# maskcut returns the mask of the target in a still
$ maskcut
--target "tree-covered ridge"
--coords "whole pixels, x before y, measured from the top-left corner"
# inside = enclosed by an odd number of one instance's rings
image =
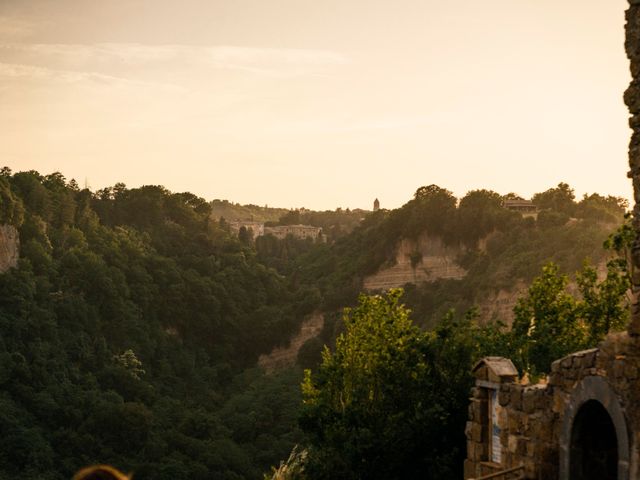
[[[304,435],[296,425],[302,373],[296,368],[268,377],[254,368],[256,357],[289,338],[305,315],[319,308],[324,311],[326,329],[299,351],[299,363],[316,368],[323,343],[332,345],[344,327],[335,312],[355,303],[364,277],[388,262],[399,239],[431,234],[461,248],[460,263],[469,273],[463,281],[444,281],[406,289],[403,299],[412,309],[416,324],[434,331],[427,335],[412,327],[410,331],[429,340],[433,361],[423,387],[440,375],[434,365],[441,365],[460,382],[439,386],[458,400],[448,404],[434,392],[433,400],[440,406],[430,419],[443,420],[423,437],[452,428],[465,414],[457,408],[465,402],[469,359],[479,355],[474,341],[501,346],[503,352],[518,352],[516,343],[498,328],[475,326],[472,313],[462,320],[448,310],[467,311],[482,293],[518,280],[530,281],[550,259],[561,267],[554,275],[578,270],[585,256],[598,262],[601,241],[621,216],[625,206],[619,199],[594,195],[577,202],[564,184],[539,195],[540,204],[548,205],[536,222],[502,208],[502,196],[486,190],[472,191],[458,202],[449,191],[436,186],[422,187],[403,208],[362,215],[357,211],[333,212],[285,211],[277,223],[322,223],[337,226],[333,243],[264,236],[252,242],[233,238],[223,222],[212,218],[211,204],[189,193],[173,193],[158,185],[129,189],[120,184],[94,193],[59,175],[2,170],[0,177],[0,222],[15,225],[20,232],[21,256],[18,267],[0,275],[0,476],[63,479],[83,465],[106,461],[140,478],[255,478],[282,459]],[[614,278],[604,287],[586,269],[579,283],[593,308],[583,309],[580,302],[569,303],[566,318],[599,318],[608,311],[613,322],[593,324],[580,339],[586,344],[616,323],[618,311],[609,302],[625,285]],[[547,352],[519,347],[523,356],[514,358],[520,365],[545,363]],[[443,445],[444,469],[454,468],[459,437]],[[521,331],[528,331],[525,321],[537,305],[523,301]],[[566,348],[565,344],[553,346],[554,354]]]
[[[564,272],[576,272],[586,257],[597,263],[602,257],[602,243],[621,222],[627,206],[626,201],[617,197],[604,197],[594,193],[577,202],[569,185],[562,183],[557,187],[533,196],[541,208],[536,221],[503,207],[504,199],[517,197],[514,193],[503,196],[489,190],[472,190],[458,201],[448,190],[432,185],[419,188],[412,199],[399,209],[389,211],[383,210],[368,215],[352,233],[333,244],[321,245],[295,258],[294,264],[289,266],[303,282],[317,286],[322,293],[325,308],[334,309],[353,304],[362,287],[362,281],[394,258],[394,250],[402,238],[415,239],[424,234],[439,237],[449,245],[456,245],[465,253],[458,258],[458,263],[469,272],[463,280],[444,280],[420,286],[408,286],[405,299],[423,321],[440,318],[449,308],[469,309],[486,291],[512,287],[517,281],[530,282],[548,261],[555,261]]]
[[[254,205],[253,204],[243,205],[225,200],[216,199],[211,202],[211,215],[216,220],[223,218],[228,221],[240,220],[247,221],[270,222],[275,222],[288,213],[289,209]]]
[[[283,277],[259,263],[253,250],[239,243],[210,218],[210,204],[188,193],[172,193],[157,185],[130,189],[121,184],[93,193],[57,174],[43,176],[35,172],[12,173],[5,168],[0,179],[3,221],[15,224],[20,231],[21,253],[19,267],[0,275],[0,432],[0,472],[7,477],[66,479],[82,465],[106,461],[136,473],[136,478],[255,478],[289,450],[296,438],[295,413],[297,400],[295,371],[266,380],[261,373],[248,371],[257,357],[288,337],[307,308]]]

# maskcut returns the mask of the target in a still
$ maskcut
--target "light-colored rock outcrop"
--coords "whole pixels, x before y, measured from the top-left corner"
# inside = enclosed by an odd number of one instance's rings
[[[17,230],[14,226],[6,224],[7,225],[0,225],[0,273],[4,273],[11,268],[15,268],[17,266],[19,255],[19,234]]]
[[[446,246],[440,238],[422,234],[417,241],[403,238],[396,249],[395,262],[393,266],[381,269],[375,274],[365,278],[363,284],[364,290],[385,290],[402,286],[408,283],[416,284],[434,281],[440,279],[461,279],[466,275],[466,271],[456,263],[455,259],[461,252],[460,248]],[[412,266],[412,258],[417,261]]]
[[[498,320],[502,321],[510,327],[514,319],[513,309],[519,299],[527,294],[528,286],[523,281],[519,281],[510,289],[500,289],[491,293],[482,299],[477,299],[477,303],[479,310],[479,322],[482,324],[492,323]]]
[[[302,324],[300,330],[291,340],[289,346],[285,347],[275,347],[269,354],[260,356],[257,364],[268,372],[294,365],[299,351],[305,342],[319,335],[324,326],[324,315],[320,313],[314,313],[305,319]]]

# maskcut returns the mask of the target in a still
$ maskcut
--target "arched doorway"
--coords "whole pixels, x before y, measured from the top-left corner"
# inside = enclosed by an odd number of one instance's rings
[[[611,417],[601,403],[595,400],[589,400],[581,406],[574,420],[571,437],[570,450],[570,480],[617,480],[618,458],[618,450],[616,430]]]
[[[559,480],[630,480],[630,441],[624,412],[616,395],[603,377],[595,376],[587,376],[575,388],[563,415],[559,443],[560,465]]]

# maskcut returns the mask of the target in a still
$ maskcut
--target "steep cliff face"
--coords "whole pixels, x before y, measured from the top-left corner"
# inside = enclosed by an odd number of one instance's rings
[[[466,275],[466,271],[456,263],[455,259],[461,252],[460,248],[446,246],[439,238],[423,234],[416,240],[402,239],[397,248],[394,265],[380,270],[375,274],[365,278],[363,284],[364,290],[385,290],[402,286],[408,283],[416,284],[441,279],[461,279]]]
[[[514,317],[513,310],[519,298],[527,294],[528,287],[526,283],[522,281],[518,281],[509,289],[500,289],[488,295],[482,299],[476,299],[479,310],[479,323],[486,324],[499,320],[505,323],[510,327],[513,322]]]
[[[8,270],[17,266],[19,255],[19,234],[15,227],[7,224],[8,225],[0,225],[0,273],[4,273]]]
[[[258,365],[263,368],[268,372],[278,369],[294,365],[299,351],[306,341],[318,336],[324,327],[324,316],[320,313],[314,313],[304,320],[298,333],[292,338],[288,347],[279,347],[275,348],[267,355],[261,355],[258,360]]]

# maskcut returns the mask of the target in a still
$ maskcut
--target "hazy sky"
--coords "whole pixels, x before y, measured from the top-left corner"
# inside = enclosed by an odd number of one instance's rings
[[[631,197],[630,182],[626,179],[629,130],[622,95],[630,80],[623,45],[625,0],[141,0],[0,0],[0,164],[19,170],[57,171],[95,189],[122,181],[131,187],[159,183],[174,191],[191,191],[208,199],[223,198],[238,202],[321,209],[369,207],[376,196],[384,207],[400,207],[419,186],[435,183],[461,196],[472,188],[490,188],[502,193],[514,191],[527,196],[567,180],[580,196],[587,191]]]

